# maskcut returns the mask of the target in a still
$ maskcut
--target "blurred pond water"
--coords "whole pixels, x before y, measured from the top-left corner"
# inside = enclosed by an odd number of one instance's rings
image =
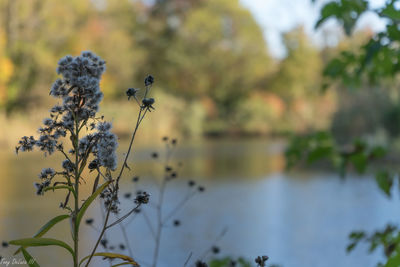
[[[364,267],[375,266],[382,257],[383,251],[378,251],[371,255],[367,254],[368,246],[362,245],[350,254],[346,254],[347,236],[353,230],[373,230],[384,227],[387,222],[396,223],[400,221],[398,193],[393,200],[388,200],[378,189],[372,177],[349,176],[343,181],[336,174],[325,172],[284,172],[283,142],[276,140],[220,140],[179,144],[172,163],[182,162],[183,166],[179,171],[179,177],[167,186],[164,210],[166,215],[189,191],[188,180],[194,180],[206,188],[205,192],[196,194],[173,219],[178,219],[182,224],[175,228],[171,221],[165,229],[162,237],[159,267],[182,266],[189,254],[193,253],[192,260],[202,257],[225,228],[227,233],[215,244],[222,250],[217,256],[241,256],[251,260],[258,255],[268,255],[273,263],[286,267],[325,267],[335,266]],[[55,156],[45,158],[39,153],[20,154],[17,158],[11,148],[2,150],[0,154],[0,241],[32,236],[50,217],[63,213],[58,207],[63,194],[48,192],[45,197],[36,197],[33,186],[42,167],[55,166],[62,158]],[[151,158],[152,151],[162,151],[162,146],[143,146],[136,149],[130,163],[131,171],[127,173],[122,186],[122,193],[144,190],[150,192],[152,201],[157,201],[157,185],[163,169],[163,152],[157,160]],[[125,222],[134,257],[145,266],[152,260],[154,241],[142,212]],[[42,266],[70,266],[68,253],[59,248],[29,248]],[[84,224],[81,229],[82,245],[80,255],[86,255],[97,236],[97,231]],[[49,232],[46,236],[70,240],[69,223],[65,221]],[[109,244],[116,247],[116,252],[123,252],[117,248],[123,241],[120,228],[116,226],[108,235]],[[142,209],[155,226],[154,209],[149,204]],[[93,206],[87,216],[101,218],[99,207]],[[125,212],[132,206],[132,202],[121,197],[122,208]],[[90,191],[93,178],[84,173],[87,184],[86,193]],[[8,259],[13,251],[9,248],[0,251],[0,255]],[[137,184],[130,180],[135,174],[141,177]],[[99,260],[92,266],[110,266]],[[208,260],[215,256],[208,253],[204,258]]]

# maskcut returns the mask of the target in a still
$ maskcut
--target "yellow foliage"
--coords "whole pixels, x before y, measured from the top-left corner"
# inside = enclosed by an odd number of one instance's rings
[[[3,57],[1,58],[0,59],[0,84],[4,84],[8,82],[13,74],[14,72],[14,66],[11,60],[7,58]]]
[[[7,100],[7,84],[10,80],[14,72],[14,66],[11,60],[5,57],[0,57],[0,105],[3,105]]]

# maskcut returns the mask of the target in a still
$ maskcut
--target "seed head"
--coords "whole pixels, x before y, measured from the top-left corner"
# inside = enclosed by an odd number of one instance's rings
[[[136,196],[135,203],[138,204],[146,204],[150,201],[149,200],[150,195],[149,194],[145,192],[142,192]]]
[[[218,254],[220,252],[220,248],[216,246],[214,246],[212,247],[212,251],[214,254]]]
[[[145,79],[144,84],[145,82],[145,86],[148,86],[153,84],[154,82],[154,77],[152,75],[148,75]]]
[[[199,260],[197,262],[196,260],[195,266],[198,267],[208,267],[208,265],[206,263]]]
[[[132,88],[128,88],[127,92],[126,90],[126,95],[128,96],[128,100],[130,100],[131,97],[136,98],[137,94],[139,90],[139,89]]]
[[[266,266],[265,262],[269,259],[269,257],[264,255],[265,256],[259,256],[255,259],[255,263],[256,262],[258,267],[264,267]]]

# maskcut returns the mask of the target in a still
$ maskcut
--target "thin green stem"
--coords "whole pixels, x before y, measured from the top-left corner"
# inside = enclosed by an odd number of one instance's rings
[[[88,267],[90,262],[93,257],[98,246],[103,236],[104,235],[107,228],[105,227],[107,226],[110,215],[111,209],[111,202],[109,206],[107,209],[106,217],[105,218],[103,227],[100,234],[92,251],[89,258],[88,259],[86,264],[85,267]]]
[[[121,231],[123,235],[127,248],[129,252],[129,256],[132,258],[134,258],[132,248],[131,250],[130,244],[126,230],[123,224],[122,223],[118,224],[120,225]]]
[[[148,111],[141,107],[138,116],[135,128],[132,134],[132,135],[128,149],[127,153],[124,160],[120,171],[119,174],[116,179],[115,186],[116,193],[118,193],[119,185],[119,181],[122,175],[124,170],[127,165],[127,161],[130,154],[135,137],[140,124]],[[110,215],[112,203],[109,203],[111,204],[107,207],[107,211],[103,226],[100,234],[93,249],[87,262],[85,266],[86,267],[88,267],[90,262],[93,257],[100,242],[106,230],[111,227],[115,225],[115,222],[108,226],[108,223]],[[127,217],[123,217],[124,219]],[[136,209],[139,205],[135,208]],[[120,221],[117,222],[120,223]],[[129,215],[131,214],[130,212]]]
[[[127,218],[138,209],[141,205],[140,203],[138,204],[126,214],[119,218],[114,222],[109,225],[106,225],[106,229],[110,228],[120,223]]]
[[[159,201],[157,207],[157,232],[155,238],[155,247],[153,261],[152,267],[156,267],[158,260],[159,250],[161,241],[161,237],[163,225],[162,218],[162,206],[164,195],[166,184],[167,179],[163,179],[163,181],[160,188],[160,192]]]
[[[116,182],[116,188],[118,193],[119,185],[119,181],[122,175],[124,170],[127,165],[127,161],[130,154],[133,143],[134,140],[138,129],[140,124],[145,116],[147,112],[147,110],[144,111],[143,115],[142,117],[143,108],[140,108],[135,128],[132,134],[128,150],[123,163],[119,174],[117,177]]]
[[[163,219],[163,223],[165,223],[175,215],[194,195],[195,197],[196,192],[190,192],[186,197],[182,199],[168,215]]]
[[[76,217],[79,211],[79,175],[80,177],[79,168],[79,153],[78,149],[79,143],[79,130],[78,125],[79,123],[77,119],[75,119],[75,130],[76,128],[74,139],[75,161],[75,192],[74,196],[75,196],[74,218],[74,227],[73,231],[74,243],[74,267],[78,267],[78,263],[79,255],[78,257],[79,243],[79,229],[77,223]]]
[[[164,197],[165,190],[168,179],[167,172],[161,184],[160,189],[159,200],[156,208],[157,210],[157,232],[155,236],[155,247],[153,261],[152,267],[156,267],[158,260],[160,246],[161,240],[162,230],[164,226],[163,218],[162,213],[162,209]],[[169,161],[172,155],[172,151],[168,145],[167,145],[166,149],[167,153],[166,155],[165,166],[169,166]]]

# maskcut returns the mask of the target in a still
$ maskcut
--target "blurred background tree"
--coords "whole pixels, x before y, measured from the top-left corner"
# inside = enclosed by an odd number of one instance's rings
[[[312,128],[325,126],[326,119],[332,112],[334,108],[334,101],[328,101],[335,98],[332,94],[324,98],[320,91],[321,83],[321,70],[323,66],[323,55],[319,49],[313,45],[310,39],[305,32],[303,27],[301,26],[283,35],[284,44],[288,55],[280,62],[277,73],[272,78],[270,89],[276,94],[281,96],[287,108],[287,110],[285,118],[289,125],[288,130],[304,131],[314,129]]]
[[[400,70],[400,20],[399,1],[394,0],[386,1],[379,9],[372,9],[367,0],[341,0],[327,2],[321,9],[320,18],[316,24],[317,28],[328,19],[334,18],[342,25],[346,35],[350,36],[360,16],[366,12],[372,12],[381,18],[385,19],[385,30],[374,34],[368,33],[360,36],[363,41],[356,46],[351,45],[342,50],[327,63],[324,69],[324,78],[327,83],[325,88],[335,83],[339,91],[339,108],[334,118],[331,128],[333,135],[328,131],[294,137],[286,152],[288,167],[305,160],[308,164],[318,160],[327,159],[339,168],[342,175],[346,173],[347,167],[352,166],[357,173],[364,173],[368,168],[374,170],[377,184],[382,191],[390,198],[393,193],[393,185],[399,182],[398,168],[394,166],[378,169],[372,163],[388,153],[391,157],[398,155],[398,148],[394,143],[400,131],[399,94],[398,81]],[[363,242],[370,243],[370,254],[380,246],[384,251],[385,259],[383,263],[378,263],[378,266],[400,266],[400,229],[388,223],[385,228],[372,233],[361,231],[354,232],[349,235],[350,243],[347,248],[348,252],[352,251],[358,243]],[[378,130],[383,130],[385,148],[376,144],[383,143]],[[350,90],[360,88],[356,92]],[[354,38],[357,42],[361,38]]]
[[[82,50],[89,49],[106,58],[108,70],[102,85],[106,95],[116,100],[123,95],[124,88],[140,83],[142,77],[151,72],[157,79],[157,84],[167,93],[184,100],[189,108],[200,103],[208,117],[225,123],[221,128],[232,127],[239,103],[248,96],[251,91],[265,89],[268,75],[272,69],[273,62],[268,53],[261,29],[248,10],[241,6],[238,0],[232,1],[213,1],[203,0],[181,1],[127,1],[70,1],[63,3],[49,0],[41,1],[17,1],[1,0],[0,11],[3,16],[1,38],[2,70],[0,107],[9,114],[16,109],[23,109],[32,105],[41,106],[39,95],[44,93],[43,87],[48,85],[55,75],[51,70],[50,63],[65,53],[75,54]]]
[[[0,88],[0,104],[7,112],[11,112],[15,108],[25,108],[36,100],[35,95],[41,86],[47,86],[54,77],[54,73],[48,73],[51,66],[66,50],[73,51],[76,40],[75,30],[85,24],[90,14],[89,4],[78,1],[70,1],[59,4],[53,1],[3,1],[0,1],[0,8],[2,16],[0,37],[1,39],[2,70],[4,69],[5,76],[2,80],[2,85]]]
[[[322,28],[325,40],[318,45],[306,25],[285,29],[282,38],[283,57],[277,57],[266,43],[266,34],[270,29],[259,24],[260,20],[244,6],[244,0],[95,0],[88,1],[24,0],[0,0],[0,122],[8,127],[0,127],[0,146],[8,149],[16,143],[16,132],[33,132],[49,101],[48,90],[56,75],[53,69],[54,62],[66,54],[77,55],[83,50],[91,50],[107,61],[107,70],[101,85],[105,98],[101,111],[113,120],[115,132],[123,138],[132,128],[124,122],[131,121],[131,103],[122,102],[126,88],[143,84],[143,76],[154,74],[156,81],[152,95],[156,100],[156,113],[140,132],[142,141],[152,144],[163,135],[182,137],[261,135],[272,142],[274,147],[261,146],[257,143],[246,148],[241,147],[234,153],[232,148],[240,139],[234,139],[226,151],[209,147],[204,140],[199,144],[212,154],[226,154],[230,160],[216,163],[210,159],[208,163],[189,166],[196,175],[203,169],[214,179],[217,168],[233,170],[246,169],[244,177],[249,178],[258,166],[274,165],[279,172],[284,164],[282,157],[268,164],[264,152],[277,151],[282,148],[277,140],[269,137],[276,135],[286,137],[287,132],[304,135],[306,139],[295,139],[288,151],[288,163],[293,164],[305,157],[308,163],[324,158],[329,160],[344,173],[349,165],[357,171],[366,171],[369,160],[378,158],[384,154],[384,149],[373,145],[377,143],[389,145],[394,155],[398,154],[400,129],[399,58],[399,11],[395,1],[388,1],[379,9],[371,10],[366,0],[341,0],[325,2],[317,26],[334,17],[343,27]],[[354,30],[357,20],[366,12],[372,12],[385,20],[385,31],[377,33],[368,28]],[[377,176],[378,185],[388,194],[396,176],[390,172],[379,172]],[[292,14],[286,5],[292,1],[281,1],[287,14]],[[283,229],[296,229],[291,224]],[[396,235],[398,230],[389,233]]]
[[[345,39],[334,46],[320,48],[314,45],[302,25],[284,34],[283,38],[286,55],[283,59],[275,59],[269,51],[261,27],[250,12],[237,0],[212,1],[208,0],[106,1],[74,1],[62,2],[51,0],[34,0],[27,2],[20,0],[0,0],[1,25],[0,34],[0,112],[12,117],[30,107],[40,110],[47,98],[42,97],[55,75],[50,64],[65,54],[76,54],[85,49],[92,50],[107,60],[107,71],[102,84],[106,99],[104,109],[118,104],[127,87],[142,83],[142,78],[151,72],[157,80],[155,93],[162,99],[168,99],[167,103],[159,104],[166,112],[154,123],[160,125],[162,132],[175,131],[178,135],[197,136],[208,134],[267,134],[291,131],[300,132],[331,127],[332,117],[338,105],[342,105],[340,110],[346,110],[334,90],[322,95],[319,90],[323,82],[320,70],[324,64],[345,48],[360,43],[357,39]],[[337,126],[343,122],[342,116],[335,116]],[[123,125],[116,125],[116,129],[122,132],[126,130]],[[395,109],[386,116],[396,116]],[[349,95],[343,95],[340,99],[347,99]],[[380,115],[379,124],[385,119]],[[330,72],[336,71],[333,65]]]

